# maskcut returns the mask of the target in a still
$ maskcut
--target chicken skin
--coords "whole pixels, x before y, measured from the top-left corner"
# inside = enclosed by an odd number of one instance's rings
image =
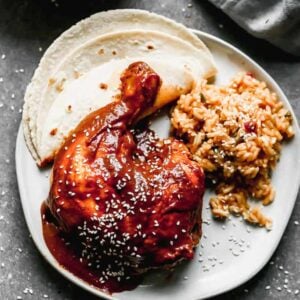
[[[121,94],[118,100],[88,115],[71,134],[56,156],[52,172],[52,182],[47,204],[61,231],[71,233],[78,244],[78,252],[82,260],[93,269],[101,269],[100,283],[112,278],[118,281],[129,278],[133,274],[142,273],[151,268],[170,267],[182,260],[192,258],[194,248],[197,244],[201,235],[201,221],[202,199],[204,191],[204,174],[198,164],[190,159],[189,152],[183,143],[171,138],[163,140],[157,138],[153,132],[146,128],[135,129],[135,122],[143,112],[153,104],[161,83],[158,75],[144,62],[137,62],[130,65],[123,73],[121,79]]]

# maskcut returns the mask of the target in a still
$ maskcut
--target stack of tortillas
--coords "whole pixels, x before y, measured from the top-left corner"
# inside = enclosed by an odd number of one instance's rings
[[[211,54],[203,42],[182,25],[164,17],[141,10],[126,9],[103,12],[94,15],[78,23],[62,34],[46,51],[26,91],[23,118],[23,127],[26,143],[33,157],[39,166],[51,162],[67,136],[86,115],[114,100],[119,93],[120,75],[129,64],[135,61],[143,61],[149,64],[160,76],[162,80],[162,85],[152,111],[178,98],[181,94],[190,92],[196,81],[213,76],[216,70]]]

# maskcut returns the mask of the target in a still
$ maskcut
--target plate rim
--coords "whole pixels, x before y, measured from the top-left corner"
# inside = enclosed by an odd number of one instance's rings
[[[300,131],[297,118],[288,99],[277,82],[255,61],[241,50],[220,38],[200,30],[190,28],[188,29],[201,39],[207,39],[228,48],[234,52],[237,53],[256,67],[265,78],[275,86],[281,94],[280,96],[284,98],[284,103],[292,113],[294,126],[296,134],[300,135]],[[250,273],[241,280],[240,279],[233,284],[229,284],[226,288],[217,289],[212,293],[197,299],[206,299],[225,293],[242,285],[256,275],[265,266],[272,256],[277,248],[282,238],[291,217],[297,198],[299,191],[300,179],[300,175],[298,175],[298,189],[293,194],[293,204],[285,223],[277,237],[274,241],[274,246],[270,251],[268,257],[266,254],[264,261],[259,265]],[[50,260],[42,248],[34,235],[32,235],[32,240],[42,256],[49,264],[65,278],[81,288],[95,295],[111,300],[118,299],[118,292],[112,296],[87,283],[59,265],[55,260]],[[15,158],[16,171],[20,200],[27,227],[30,234],[32,233],[29,213],[24,204],[23,195],[26,195],[24,184],[21,184],[22,180],[21,168],[20,141],[23,137],[22,122],[19,127],[16,141]]]

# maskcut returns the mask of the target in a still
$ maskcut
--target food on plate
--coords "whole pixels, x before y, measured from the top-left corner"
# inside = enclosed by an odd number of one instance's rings
[[[257,199],[264,205],[268,205],[273,201],[275,192],[272,186],[270,174],[279,159],[282,142],[293,137],[292,120],[291,114],[278,99],[276,94],[269,90],[265,83],[258,80],[250,73],[242,73],[235,76],[228,86],[217,87],[204,81],[190,94],[181,96],[172,114],[172,124],[176,135],[185,141],[195,160],[199,163],[204,170],[206,175],[215,186],[216,196],[210,199],[210,203],[213,215],[220,218],[227,218],[231,213],[241,215],[249,222],[270,228],[272,221],[261,212],[260,208],[251,206],[247,200],[251,197]]]
[[[118,10],[99,13],[78,23],[60,36],[45,53],[26,91],[22,122],[26,144],[38,166],[42,167],[54,161],[52,171],[49,197],[42,207],[44,238],[51,253],[63,267],[87,282],[109,292],[121,291],[135,287],[142,274],[151,269],[162,268],[172,268],[181,261],[190,259],[201,236],[201,214],[204,189],[204,174],[198,163],[192,160],[190,153],[183,143],[173,138],[161,140],[146,125],[145,117],[194,89],[199,80],[210,78],[217,73],[212,55],[202,41],[181,24],[155,14],[139,10]]]
[[[154,104],[146,114],[154,111],[168,103],[175,100],[183,93],[190,92],[194,86],[195,81],[215,75],[216,70],[212,56],[210,52],[200,39],[183,26],[171,20],[155,14],[139,10],[115,10],[96,14],[80,22],[61,35],[47,50],[40,63],[26,92],[23,116],[23,127],[26,143],[33,157],[39,166],[45,165],[52,160],[68,135],[88,113],[92,112],[118,98],[119,94],[120,75],[123,69],[131,63],[140,60],[145,62],[153,68],[162,79],[162,86]]]
[[[278,161],[282,142],[293,137],[292,116],[266,85],[249,73],[241,73],[234,78],[229,85],[220,87],[206,83],[217,71],[211,52],[189,29],[166,18],[140,10],[119,10],[99,13],[78,23],[60,36],[47,50],[26,91],[23,118],[23,130],[27,146],[39,168],[53,162],[49,195],[41,209],[44,239],[50,251],[61,266],[86,282],[109,293],[134,289],[147,271],[155,269],[172,269],[181,261],[192,259],[201,235],[201,218],[205,176],[215,188],[216,195],[209,200],[214,217],[225,218],[234,213],[252,223],[269,228],[273,222],[261,212],[259,207],[249,205],[249,198],[255,198],[265,206],[273,201],[275,192],[271,184],[271,172]],[[150,114],[177,100],[171,114],[174,137],[160,139],[147,127]]]
[[[161,78],[144,62],[134,62],[121,75],[120,97],[115,101],[86,116],[66,140],[56,156],[53,167],[49,197],[43,210],[44,237],[49,249],[60,264],[76,275],[94,285],[110,292],[133,288],[140,274],[150,269],[161,268],[171,268],[179,262],[193,258],[193,249],[197,244],[201,235],[201,221],[202,199],[204,191],[204,174],[199,164],[190,159],[190,154],[184,143],[172,138],[158,139],[152,131],[146,128],[132,126],[143,112],[153,105],[161,85]]]

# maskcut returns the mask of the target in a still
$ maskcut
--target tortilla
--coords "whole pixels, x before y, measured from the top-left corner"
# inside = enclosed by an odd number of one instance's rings
[[[141,58],[150,57],[154,58],[172,56],[174,62],[179,61],[178,55],[182,64],[186,57],[196,57],[196,52],[200,61],[204,62],[206,73],[200,76],[207,77],[214,75],[216,71],[210,52],[202,42],[185,27],[161,16],[141,10],[115,10],[96,14],[80,22],[65,32],[49,47],[41,61],[26,92],[23,119],[24,134],[30,152],[40,166],[45,159],[51,160],[55,151],[50,155],[43,151],[43,127],[45,119],[53,103],[61,90],[77,77],[111,60],[137,57]],[[186,63],[192,68],[201,64],[195,63]],[[143,30],[136,30],[142,26]],[[157,48],[152,48],[154,43]]]
[[[69,134],[84,117],[92,111],[104,106],[113,101],[119,93],[120,79],[121,74],[128,66],[131,62],[138,61],[135,59],[121,59],[108,62],[97,67],[86,73],[78,78],[67,83],[63,91],[56,97],[43,121],[42,131],[38,149],[41,157],[47,161],[51,160],[65,139]],[[194,80],[193,74],[182,64],[178,65],[173,65],[167,60],[162,61],[153,59],[144,59],[139,59],[149,64],[162,79],[162,85],[155,102],[151,110],[148,114],[158,109],[167,103],[178,98],[183,93],[189,92],[192,88]]]

